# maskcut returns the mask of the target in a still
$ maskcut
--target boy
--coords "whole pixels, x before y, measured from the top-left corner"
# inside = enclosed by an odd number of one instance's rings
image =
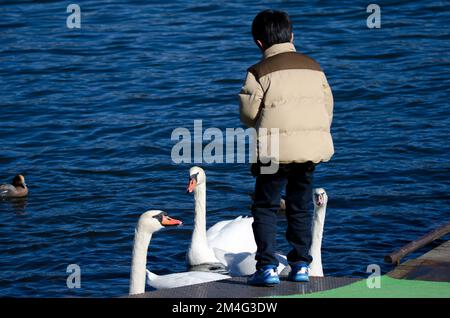
[[[287,257],[291,270],[288,276],[289,280],[300,282],[309,281],[308,266],[312,259],[309,253],[311,237],[312,181],[315,164],[328,161],[335,154],[330,130],[333,114],[333,96],[325,76],[318,63],[305,55],[297,53],[293,43],[292,25],[289,16],[281,11],[266,10],[259,13],[255,18],[252,25],[253,40],[263,53],[263,60],[249,68],[245,82],[239,95],[241,121],[247,126],[257,128],[279,128],[279,155],[276,159],[279,164],[278,171],[272,174],[263,173],[261,161],[252,165],[252,173],[256,176],[255,195],[252,211],[254,219],[253,230],[257,246],[256,261],[256,272],[249,278],[248,283],[254,285],[270,286],[280,283],[277,271],[278,261],[275,256],[276,244],[276,215],[280,202],[282,188],[286,185],[286,215],[288,224],[286,237],[292,248]],[[258,135],[258,146],[263,142]],[[262,157],[258,148],[258,159]]]

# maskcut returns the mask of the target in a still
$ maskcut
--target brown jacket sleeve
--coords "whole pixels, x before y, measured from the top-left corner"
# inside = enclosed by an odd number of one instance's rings
[[[256,122],[257,118],[262,102],[264,94],[263,90],[260,84],[252,73],[248,71],[245,81],[244,85],[241,89],[239,94],[240,114],[240,119],[242,123],[248,127],[254,127]]]

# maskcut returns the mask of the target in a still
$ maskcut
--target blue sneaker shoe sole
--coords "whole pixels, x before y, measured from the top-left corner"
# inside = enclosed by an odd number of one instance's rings
[[[305,275],[299,276],[301,275],[298,275],[294,276],[290,276],[289,275],[288,280],[295,282],[309,282],[309,276]]]
[[[280,282],[279,278],[278,277],[276,278],[261,280],[249,280],[246,282],[250,285],[257,286],[264,286],[271,287],[279,284]]]
[[[280,282],[281,281],[265,282],[255,282],[249,281],[248,284],[254,286],[271,287],[273,287],[279,284]]]

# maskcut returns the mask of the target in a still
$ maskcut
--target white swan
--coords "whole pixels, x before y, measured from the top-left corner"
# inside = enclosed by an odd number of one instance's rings
[[[223,275],[215,273],[199,272],[187,272],[172,274],[158,276],[146,270],[147,254],[152,234],[167,226],[179,225],[183,222],[170,218],[165,212],[158,210],[151,210],[142,214],[135,229],[135,234],[132,258],[131,273],[129,289],[129,294],[132,295],[144,293],[145,291],[146,275],[149,285],[157,289],[167,288],[171,288],[218,280],[229,278],[230,276]]]
[[[216,248],[235,253],[242,252],[256,252],[256,244],[253,235],[252,226],[253,218],[240,216],[232,220],[222,221],[215,224],[206,232],[206,176],[204,170],[199,167],[192,167],[190,170],[190,178],[188,188],[188,192],[194,192],[195,204],[195,211],[194,228],[192,236],[191,244],[188,250],[187,257],[189,265],[196,265],[208,263],[217,263],[218,261],[212,249]]]
[[[215,264],[220,263],[215,254],[214,249],[218,249],[231,253],[238,253],[247,252],[252,253],[256,252],[256,245],[253,234],[252,226],[253,218],[240,216],[232,220],[218,222],[206,232],[206,176],[203,169],[195,166],[190,169],[190,174],[187,192],[194,192],[195,204],[195,209],[194,228],[190,245],[187,252],[187,261],[189,265],[194,266],[204,264]]]
[[[326,191],[322,188],[316,188],[313,193],[314,213],[312,223],[312,241],[310,249],[310,254],[313,259],[309,266],[310,267],[309,274],[310,276],[323,277],[323,272],[321,256],[321,249],[323,234],[324,225],[327,205],[328,201],[328,197]]]
[[[255,263],[254,258],[257,248],[252,229],[253,217],[244,217],[240,216],[232,220],[221,221],[212,226],[207,232],[206,229],[206,175],[202,168],[195,166],[190,169],[190,175],[188,187],[188,192],[194,192],[195,204],[195,211],[194,228],[191,243],[187,253],[187,263],[194,268],[200,265],[204,265],[209,264],[215,268],[219,264],[225,266],[229,274],[233,276],[244,276],[251,275],[255,269]],[[278,269],[280,273],[287,264],[286,257],[282,255],[276,254],[280,262]]]

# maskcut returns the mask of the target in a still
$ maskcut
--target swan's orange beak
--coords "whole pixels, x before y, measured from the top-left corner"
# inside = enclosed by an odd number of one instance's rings
[[[195,178],[190,178],[187,188],[187,192],[190,193],[192,193],[194,190],[197,184],[197,180],[196,182]]]
[[[169,226],[182,225],[182,221],[175,219],[172,218],[166,215],[165,214],[162,218],[162,220],[161,224],[164,226]]]

